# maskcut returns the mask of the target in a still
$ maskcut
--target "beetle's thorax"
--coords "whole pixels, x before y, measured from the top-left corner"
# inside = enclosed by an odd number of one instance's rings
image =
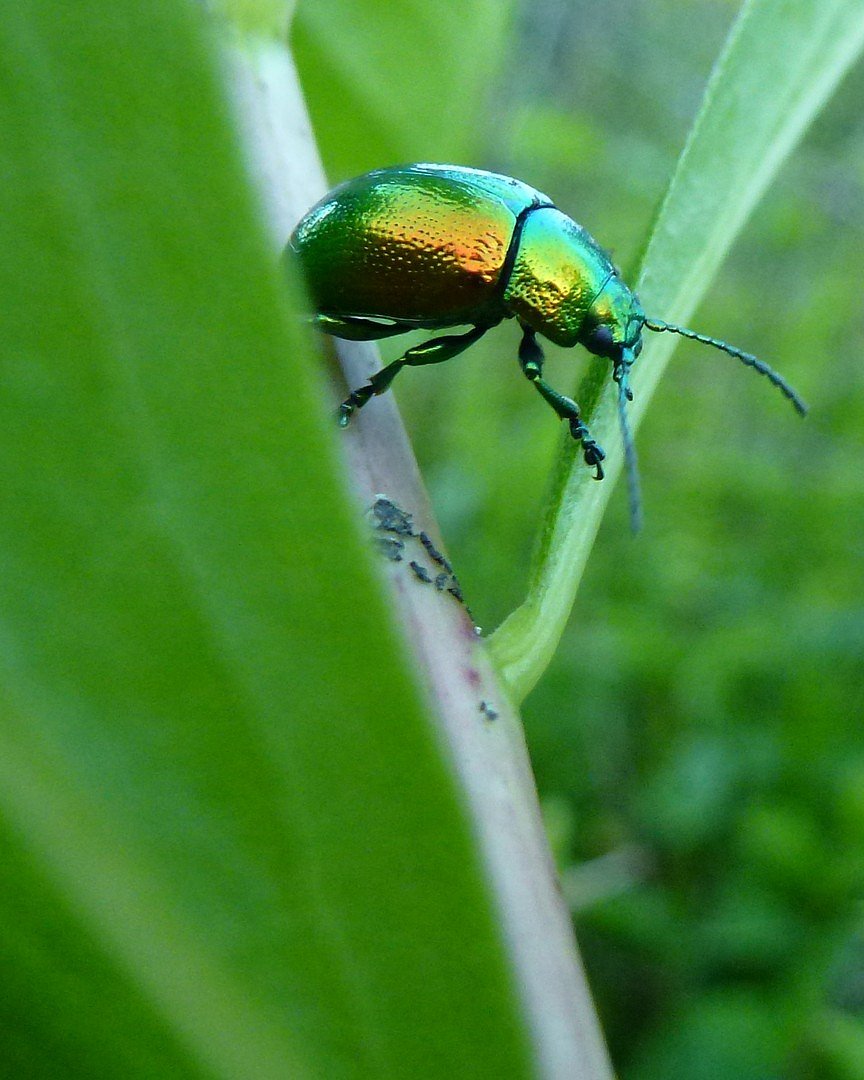
[[[514,262],[504,292],[504,303],[508,311],[552,341],[562,346],[572,346],[578,342],[583,323],[594,301],[616,272],[608,256],[582,227],[554,207],[541,207],[529,211],[522,226]]]

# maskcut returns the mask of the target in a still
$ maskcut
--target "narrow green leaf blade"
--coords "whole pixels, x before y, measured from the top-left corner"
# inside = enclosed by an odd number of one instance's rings
[[[699,113],[651,235],[636,286],[646,312],[669,321],[686,322],[709,287],[725,254],[773,177],[864,46],[864,10],[858,0],[749,0],[744,6],[714,70]],[[496,661],[515,698],[520,701],[535,684],[551,659],[569,615],[582,572],[622,461],[612,381],[601,388],[595,372],[581,388],[578,398],[587,408],[592,434],[611,454],[605,484],[595,484],[571,444],[565,447],[543,528],[528,597],[490,639]],[[676,343],[667,335],[648,341],[633,374],[634,402],[629,416],[635,430]]]

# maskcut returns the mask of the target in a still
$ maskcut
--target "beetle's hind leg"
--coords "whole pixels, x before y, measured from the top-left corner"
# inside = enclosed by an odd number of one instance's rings
[[[523,337],[519,347],[519,359],[522,370],[525,375],[560,418],[568,421],[571,434],[581,444],[586,464],[595,470],[595,479],[602,480],[605,475],[601,464],[606,455],[602,449],[590,436],[588,429],[582,420],[579,408],[575,401],[561,394],[548,384],[542,377],[544,355],[533,328],[523,325]]]
[[[353,391],[339,407],[339,424],[346,427],[352,414],[368,402],[371,397],[384,393],[390,386],[394,378],[404,366],[421,366],[443,362],[458,355],[477,341],[490,328],[487,326],[476,326],[464,334],[447,336],[433,339],[408,349],[404,355],[372,375],[369,382]]]

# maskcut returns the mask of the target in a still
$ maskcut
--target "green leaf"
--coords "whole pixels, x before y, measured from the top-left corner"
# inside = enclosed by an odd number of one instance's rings
[[[292,26],[292,47],[328,174],[334,182],[382,166],[420,160],[463,162],[472,148],[474,131],[495,104],[489,98],[505,45],[512,0],[477,0],[467,5],[459,0],[441,0],[433,6],[421,0],[405,0],[398,4],[385,0],[300,0]],[[442,95],[459,110],[442,104]]]
[[[0,610],[0,841],[3,849],[0,1058],[14,1076],[522,1076],[530,1074],[524,1029],[487,886],[459,793],[388,619],[357,510],[343,492],[333,430],[306,341],[298,335],[247,184],[197,6],[165,0],[81,0],[61,8],[47,0],[23,0],[0,10],[3,91],[0,95],[0,449],[2,606]]]
[[[709,287],[727,251],[769,183],[864,46],[864,12],[858,0],[749,0],[744,6],[712,74],[703,103],[649,239],[636,286],[646,313],[669,321],[686,322]],[[527,599],[497,630],[490,640],[498,666],[516,701],[523,699],[548,665],[568,619],[582,573],[621,462],[614,387],[607,377],[603,386],[595,368],[577,395],[587,414],[593,436],[611,453],[605,484],[595,484],[571,442],[565,445],[541,535]],[[647,342],[632,379],[635,398],[629,417],[635,430],[674,348],[675,340],[666,336]]]

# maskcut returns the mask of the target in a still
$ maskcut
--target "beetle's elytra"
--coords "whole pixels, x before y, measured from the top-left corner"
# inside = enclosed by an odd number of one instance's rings
[[[781,376],[757,358],[726,343],[646,315],[605,252],[581,226],[557,209],[548,197],[516,179],[471,168],[448,165],[414,164],[372,171],[337,187],[302,218],[289,242],[285,257],[298,258],[316,308],[315,325],[331,335],[356,340],[378,339],[417,330],[469,326],[468,331],[437,337],[410,349],[351,393],[339,409],[342,425],[374,395],[384,393],[402,367],[438,363],[457,356],[503,319],[518,318],[523,334],[518,357],[523,372],[581,444],[586,462],[602,480],[604,452],[589,435],[576,403],[543,380],[543,355],[537,333],[564,347],[581,344],[594,354],[611,360],[631,477],[635,485],[635,465],[626,422],[629,370],[642,348],[642,330],[670,331],[722,349],[769,378],[803,415],[805,404]]]

